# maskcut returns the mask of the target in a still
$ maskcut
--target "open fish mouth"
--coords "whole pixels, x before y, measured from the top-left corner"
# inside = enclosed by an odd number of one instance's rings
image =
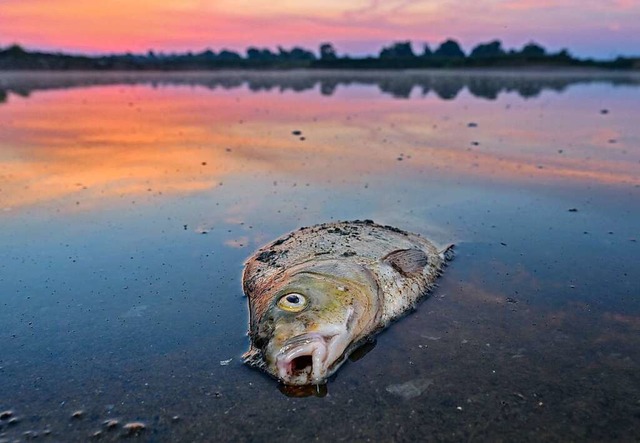
[[[317,384],[321,383],[325,380],[327,372],[327,358],[329,354],[329,345],[333,336],[327,336],[317,333],[308,333],[288,339],[278,353],[276,359],[276,365],[279,379],[286,384],[295,385]]]

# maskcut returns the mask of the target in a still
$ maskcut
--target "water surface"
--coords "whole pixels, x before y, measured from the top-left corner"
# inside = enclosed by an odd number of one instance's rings
[[[52,74],[2,73],[0,84],[0,410],[12,409],[19,423],[0,422],[0,439],[24,438],[23,432],[50,430],[50,441],[83,441],[102,428],[102,440],[118,439],[122,431],[104,431],[103,420],[142,421],[148,426],[139,439],[153,441],[264,440],[268,439],[496,441],[637,440],[640,436],[640,127],[640,76],[636,74],[411,72],[401,73],[292,73]],[[326,395],[295,398],[284,395],[274,380],[241,364],[240,356],[247,346],[247,307],[239,284],[243,260],[259,246],[289,230],[326,221],[367,218],[423,234],[440,244],[457,243],[457,256],[428,300],[377,338],[377,346],[357,362],[346,364],[328,384]],[[79,420],[70,418],[77,409],[85,412]]]

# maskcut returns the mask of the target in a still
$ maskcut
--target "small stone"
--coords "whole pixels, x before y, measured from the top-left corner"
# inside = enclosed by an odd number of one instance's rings
[[[8,419],[12,417],[14,413],[12,410],[7,410],[0,412],[0,420],[4,420]]]
[[[110,430],[113,429],[114,429],[119,425],[119,421],[115,419],[111,419],[103,422],[103,426]]]
[[[123,430],[125,431],[125,434],[130,436],[132,435],[136,435],[140,433],[146,429],[146,425],[144,423],[140,422],[132,422],[128,423],[123,426]]]
[[[73,412],[71,416],[74,419],[79,419],[83,417],[84,413],[84,411],[82,410],[78,410],[74,412]]]

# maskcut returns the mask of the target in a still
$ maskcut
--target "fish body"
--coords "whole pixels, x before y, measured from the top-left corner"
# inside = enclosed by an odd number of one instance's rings
[[[432,287],[446,262],[451,246],[440,252],[429,240],[418,235],[365,220],[359,221],[328,223],[299,229],[280,238],[260,249],[246,261],[243,277],[243,289],[249,300],[251,348],[244,356],[245,362],[261,368],[287,385],[322,384],[346,359],[351,353],[375,334],[412,308]]]

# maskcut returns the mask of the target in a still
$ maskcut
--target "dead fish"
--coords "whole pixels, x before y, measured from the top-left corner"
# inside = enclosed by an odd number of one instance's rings
[[[245,363],[261,368],[286,385],[324,384],[352,352],[410,309],[431,289],[451,254],[452,245],[439,251],[428,239],[393,227],[380,225],[369,220],[328,223],[300,229],[284,236],[260,249],[246,261],[243,276],[243,289],[249,300],[251,347],[243,356]]]

